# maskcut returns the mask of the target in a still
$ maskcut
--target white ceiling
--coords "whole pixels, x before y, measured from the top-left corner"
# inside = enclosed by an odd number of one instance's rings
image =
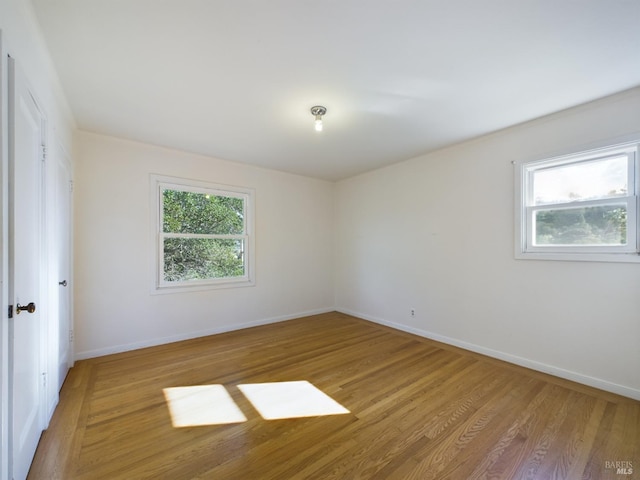
[[[640,85],[640,0],[127,0],[32,0],[75,118],[82,129],[330,180],[340,179]],[[314,132],[310,107],[319,103],[327,107],[324,132]]]

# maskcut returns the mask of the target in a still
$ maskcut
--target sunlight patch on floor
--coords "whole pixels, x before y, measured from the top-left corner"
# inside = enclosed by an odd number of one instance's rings
[[[332,415],[351,413],[347,409],[307,381],[293,381],[291,382],[280,382],[238,385],[238,387],[265,420],[269,420],[308,417]]]
[[[346,414],[351,412],[307,381],[291,381],[266,383],[244,384],[237,387],[265,420],[273,420]],[[174,387],[162,389],[169,409],[172,423],[174,428],[241,423],[248,420],[222,384],[209,385]]]
[[[228,393],[223,385],[203,385],[199,386],[175,387],[162,389],[168,405],[173,426],[177,428],[185,427],[239,423],[247,421],[247,419]]]

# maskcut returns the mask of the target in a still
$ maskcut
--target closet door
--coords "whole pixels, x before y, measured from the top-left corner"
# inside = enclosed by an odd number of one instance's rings
[[[57,276],[54,280],[56,284],[58,306],[57,310],[58,348],[58,390],[60,389],[73,362],[72,353],[72,339],[73,331],[71,323],[71,229],[72,195],[72,182],[70,161],[68,156],[62,147],[58,145],[54,157],[54,206],[55,250],[53,254]]]
[[[43,367],[41,353],[46,347],[44,329],[41,321],[40,298],[43,267],[41,242],[44,142],[44,118],[24,78],[13,60],[9,57],[9,213],[9,303],[13,312],[9,321],[9,453],[11,479],[21,480],[26,478],[43,428],[43,408],[46,377]]]

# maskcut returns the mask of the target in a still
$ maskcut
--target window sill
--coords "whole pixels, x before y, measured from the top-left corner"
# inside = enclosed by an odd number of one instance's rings
[[[243,288],[255,286],[255,281],[243,279],[244,280],[222,282],[208,283],[186,284],[171,286],[154,286],[151,291],[151,295],[157,295],[183,293],[187,293],[205,291],[234,288]]]
[[[596,262],[619,263],[640,263],[640,255],[637,253],[562,253],[540,252],[516,252],[515,258],[518,260],[540,260],[563,261]]]

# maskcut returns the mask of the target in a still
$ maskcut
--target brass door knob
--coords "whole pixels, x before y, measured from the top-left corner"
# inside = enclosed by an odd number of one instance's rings
[[[31,302],[28,305],[24,306],[22,306],[18,303],[16,307],[16,314],[20,314],[21,311],[26,311],[29,313],[33,313],[36,311],[36,307],[35,303]]]

